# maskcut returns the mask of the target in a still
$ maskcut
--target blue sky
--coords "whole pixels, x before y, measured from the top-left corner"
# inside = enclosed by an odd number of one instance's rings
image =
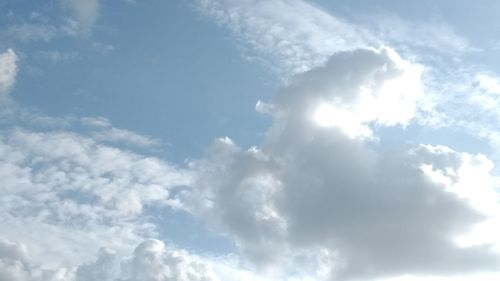
[[[499,171],[496,164],[500,159],[500,75],[497,54],[500,47],[496,1],[484,1],[479,5],[466,1],[391,1],[217,0],[150,1],[56,0],[39,2],[6,0],[0,4],[0,281],[114,281],[353,280],[360,281],[497,280],[500,276],[500,238]]]

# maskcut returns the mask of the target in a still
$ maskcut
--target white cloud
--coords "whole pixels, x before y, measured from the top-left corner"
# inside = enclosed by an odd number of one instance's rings
[[[493,270],[498,265],[498,257],[479,240],[479,247],[463,247],[455,244],[455,237],[471,230],[482,220],[482,215],[468,202],[476,196],[459,199],[469,194],[460,190],[476,187],[468,181],[467,168],[474,169],[475,163],[469,164],[453,151],[445,158],[426,146],[407,154],[403,151],[379,155],[338,135],[313,132],[302,127],[295,132],[289,132],[290,128],[268,141],[260,151],[246,151],[226,142],[216,142],[208,162],[195,163],[200,177],[197,186],[201,192],[193,203],[193,210],[232,238],[246,256],[262,266],[283,270],[286,276],[296,273],[314,275],[318,268],[325,267],[340,280],[350,277],[362,279],[383,275],[396,275],[404,273],[466,274],[478,270]],[[444,188],[439,181],[433,182],[419,168],[424,162],[454,174],[465,174],[454,187],[459,187],[457,191]],[[488,182],[489,170],[485,169],[481,174],[476,174],[474,184]],[[322,250],[327,255],[319,260]],[[482,189],[488,190],[492,186],[484,185]],[[481,157],[467,155],[466,159]]]
[[[359,50],[348,52],[340,52],[332,56],[325,65],[299,76],[285,89],[287,93],[281,95],[274,106],[278,112],[282,110],[295,111],[295,114],[301,114],[310,115],[314,122],[324,127],[337,127],[352,138],[360,137],[365,138],[372,137],[372,131],[368,125],[372,123],[381,126],[408,125],[417,110],[417,103],[422,94],[420,77],[422,67],[403,60],[391,49],[385,48],[380,50]],[[308,95],[307,100],[302,97]]]
[[[410,150],[396,149],[385,152],[374,151],[370,145],[355,138],[341,126],[324,127],[310,120],[317,107],[325,102],[338,102],[331,110],[344,106],[347,113],[360,120],[357,124],[369,127],[370,122],[386,126],[406,124],[412,116],[418,94],[412,93],[415,84],[406,81],[396,58],[387,51],[357,50],[334,54],[324,66],[299,75],[277,95],[267,110],[271,110],[274,122],[260,148],[244,150],[228,139],[217,140],[210,149],[206,158],[192,163],[196,178],[191,195],[186,198],[193,212],[233,239],[243,254],[265,270],[281,270],[287,277],[306,275],[321,280],[327,278],[363,280],[382,276],[398,276],[403,274],[468,275],[480,271],[494,270],[500,262],[500,256],[490,245],[490,241],[476,237],[475,244],[457,243],[457,237],[470,232],[496,214],[496,193],[491,174],[492,164],[485,156],[456,152],[446,147],[420,146]],[[389,92],[394,100],[391,107],[385,107],[390,99],[377,103],[386,82],[394,79],[398,90]],[[365,102],[375,107],[362,110],[355,106]],[[418,70],[410,81],[418,81]],[[365,95],[367,87],[376,91]],[[407,85],[410,91],[399,91]],[[351,117],[343,117],[340,125]],[[404,114],[399,114],[400,108],[405,108]]]
[[[2,130],[0,141],[0,173],[2,180],[0,203],[0,218],[2,222],[2,235],[9,239],[20,239],[30,247],[37,261],[43,260],[49,265],[60,263],[73,264],[83,260],[97,248],[107,245],[123,251],[142,239],[156,235],[155,227],[148,220],[147,215],[142,216],[146,208],[152,205],[159,207],[178,208],[183,207],[176,198],[171,196],[171,191],[177,186],[184,186],[190,182],[189,172],[178,169],[159,159],[140,155],[103,144],[89,137],[71,132],[37,132],[20,129]]]
[[[35,264],[29,259],[27,250],[24,245],[6,240],[0,240],[0,281],[129,281],[220,281],[219,277],[212,267],[216,266],[213,261],[205,257],[194,255],[182,250],[166,246],[162,241],[151,239],[142,242],[136,247],[132,254],[126,253],[120,255],[106,248],[101,248],[95,259],[70,268],[63,267],[52,269],[46,269],[43,260],[41,264]],[[225,280],[238,280],[239,270],[232,270],[237,275]]]
[[[425,52],[417,51],[420,49],[437,51],[442,54],[450,54],[456,57],[464,53],[476,50],[467,39],[461,36],[445,22],[436,20],[431,22],[423,21],[409,21],[390,14],[383,14],[366,16],[352,15],[353,20],[349,21],[337,15],[333,15],[320,7],[309,2],[300,0],[289,1],[285,0],[256,1],[246,0],[242,1],[230,0],[197,0],[198,9],[215,20],[219,24],[223,25],[228,28],[247,45],[251,47],[260,55],[264,55],[263,63],[287,79],[294,75],[321,65],[334,53],[359,48],[378,48],[386,44],[397,50],[425,56]]]
[[[0,136],[0,177],[2,181],[0,203],[1,234],[9,239],[24,242],[30,249],[30,260],[23,253],[21,244],[0,241],[0,280],[111,280],[116,281],[219,280],[268,280],[225,261],[194,255],[153,240],[144,241],[128,256],[132,246],[147,238],[157,236],[148,207],[165,207],[188,210],[234,241],[245,257],[254,262],[252,266],[278,280],[322,280],[376,277],[433,274],[441,278],[454,274],[466,275],[496,269],[499,263],[499,217],[495,179],[490,175],[494,164],[483,155],[460,153],[443,146],[418,146],[409,150],[374,151],[364,139],[373,137],[373,126],[407,126],[417,113],[422,99],[421,66],[403,59],[391,48],[367,48],[383,41],[398,41],[402,33],[416,29],[421,46],[439,49],[446,45],[458,53],[468,50],[468,43],[445,26],[431,32],[426,24],[414,24],[392,31],[381,28],[381,39],[375,39],[366,29],[332,16],[319,8],[302,1],[198,0],[200,9],[231,29],[258,52],[270,56],[287,75],[299,73],[269,104],[257,104],[258,111],[271,114],[274,122],[261,146],[243,150],[228,138],[217,140],[210,148],[206,157],[192,162],[189,170],[180,169],[158,158],[141,155],[118,147],[125,145],[148,147],[158,145],[158,140],[114,127],[106,118],[81,118],[79,123],[89,130],[86,134],[69,131],[76,122],[64,120],[66,128],[45,131],[19,128],[3,130]],[[68,0],[62,2],[71,15],[65,28],[70,34],[89,34],[99,15],[99,1]],[[498,84],[493,78],[479,75],[476,79],[481,92],[469,100],[486,111],[495,109]],[[15,81],[16,55],[10,50],[0,56],[0,85],[6,93]],[[114,250],[101,250],[95,259],[91,258],[100,247],[108,247]],[[184,191],[175,193],[179,185]]]
[[[47,42],[56,36],[57,32],[56,28],[50,25],[26,23],[9,26],[0,32],[0,36],[10,39],[18,40],[22,42],[39,41],[43,41]]]
[[[276,280],[257,275],[247,270],[243,269],[233,257],[223,257],[203,256],[191,253],[155,239],[148,239],[138,244],[131,252],[117,253],[107,248],[102,248],[98,251],[96,256],[88,257],[86,262],[69,267],[57,267],[49,269],[45,260],[36,263],[29,256],[29,252],[24,245],[6,240],[0,240],[0,281],[7,281],[142,281],[276,281]],[[284,279],[290,281],[297,281],[294,279]]]
[[[218,23],[226,26],[239,36],[259,53],[270,56],[274,62],[268,65],[278,64],[278,71],[287,76],[308,70],[325,62],[330,55],[338,51],[352,49],[358,47],[366,47],[366,41],[372,40],[368,33],[338,18],[334,17],[317,7],[302,1],[284,1],[280,0],[264,1],[206,0],[197,0],[199,9],[204,13],[214,18]]]
[[[90,33],[94,25],[97,21],[99,16],[99,12],[100,6],[99,0],[60,0],[61,4],[70,12],[71,16],[68,20],[64,28],[66,32],[70,35],[85,35]]]
[[[496,75],[479,71],[475,68],[460,67],[456,69],[452,67],[446,71],[435,69],[424,72],[423,76],[425,93],[420,102],[416,116],[416,120],[419,125],[437,129],[447,129],[451,131],[465,133],[481,141],[486,140],[485,144],[481,147],[475,147],[485,151],[492,151],[490,156],[493,160],[498,161],[500,154],[498,147],[500,140],[498,132],[500,125],[500,97],[499,93],[500,80]]]
[[[14,51],[9,49],[5,52],[0,54],[0,99],[8,92],[15,82],[16,78],[17,70],[17,62],[18,58]]]
[[[93,130],[92,134],[94,139],[104,142],[117,143],[125,143],[133,145],[140,147],[157,147],[161,145],[160,141],[151,137],[138,134],[129,130],[124,129],[120,129],[112,126],[111,122],[105,118],[99,117],[85,117],[80,119],[83,125],[89,127]]]
[[[475,103],[479,106],[484,110],[489,112],[493,112],[498,118],[500,121],[500,81],[495,77],[485,74],[481,73],[476,75],[475,80],[478,90],[473,93],[470,98],[471,102]]]
[[[460,35],[446,22],[434,19],[424,21],[406,20],[395,15],[387,14],[372,16],[366,16],[361,24],[372,30],[377,34],[377,37],[394,47],[400,47],[403,49],[415,51],[419,49],[424,49],[424,51],[437,51],[443,54],[450,53],[455,56],[468,52],[477,51],[470,43],[468,39]],[[420,52],[419,55],[425,55],[425,53]]]

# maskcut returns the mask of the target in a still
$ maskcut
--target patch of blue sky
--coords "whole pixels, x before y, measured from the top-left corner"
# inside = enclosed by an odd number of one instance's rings
[[[258,99],[269,99],[276,88],[276,83],[267,71],[258,63],[251,63],[243,56],[239,47],[225,31],[198,15],[186,2],[162,1],[136,3],[132,5],[104,3],[101,9],[107,15],[100,18],[90,38],[71,39],[63,37],[47,42],[35,42],[25,45],[19,50],[23,69],[19,74],[12,94],[19,103],[29,107],[35,107],[53,116],[106,116],[117,126],[162,139],[170,145],[168,157],[177,161],[201,155],[203,148],[216,137],[229,135],[244,146],[258,143],[270,121],[253,110]],[[66,61],[52,62],[50,52],[60,52]],[[98,49],[104,46],[109,48],[107,52]],[[23,53],[36,54],[23,57]],[[63,55],[69,49],[72,53]]]

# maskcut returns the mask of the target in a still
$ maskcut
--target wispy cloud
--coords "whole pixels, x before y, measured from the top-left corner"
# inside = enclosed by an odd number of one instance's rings
[[[18,58],[14,51],[9,49],[0,55],[0,98],[4,99],[3,98],[14,84],[16,79],[17,70],[18,70],[17,66],[17,62]]]
[[[379,14],[359,18],[359,24],[364,26],[382,40],[393,47],[408,51],[418,52],[419,55],[425,55],[425,52],[434,51],[443,54],[449,54],[456,57],[468,52],[478,51],[466,37],[460,35],[448,24],[444,21],[437,19],[433,19],[426,21],[407,20],[392,14]]]
[[[40,40],[46,42],[54,38],[57,34],[57,30],[54,26],[38,23],[25,23],[19,24],[11,25],[4,29],[0,31],[0,37],[10,40],[25,42],[36,41]]]
[[[199,10],[230,30],[254,51],[271,59],[272,63],[263,63],[286,79],[295,74],[303,72],[320,65],[326,62],[329,56],[337,52],[361,48],[389,46],[399,51],[410,51],[421,54],[417,49],[422,48],[456,56],[468,52],[476,50],[465,37],[461,36],[451,27],[444,22],[436,20],[432,22],[419,22],[406,20],[390,14],[373,15],[362,17],[353,14],[354,22],[328,12],[320,7],[302,0],[292,1],[277,0],[263,1],[201,0],[197,0]]]
[[[92,131],[93,138],[99,141],[105,142],[116,143],[126,143],[137,146],[142,147],[157,147],[161,145],[160,140],[150,137],[138,134],[132,131],[113,127],[111,123],[108,119],[100,117],[85,117],[80,119],[83,125],[89,127]]]
[[[366,46],[366,42],[374,39],[369,34],[355,26],[348,23],[342,19],[334,17],[320,9],[302,1],[286,1],[278,0],[266,1],[198,0],[199,9],[204,13],[214,18],[218,23],[227,27],[259,53],[269,56],[273,62],[270,66],[276,63],[278,67],[277,71],[285,75],[303,72],[325,62],[330,55],[338,51],[351,49]]]
[[[70,15],[66,22],[64,29],[69,35],[87,35],[91,32],[94,25],[97,21],[99,16],[100,4],[99,0],[60,0],[61,4],[69,11]]]

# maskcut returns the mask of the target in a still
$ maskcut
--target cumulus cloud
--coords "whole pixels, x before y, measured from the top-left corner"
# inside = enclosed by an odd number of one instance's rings
[[[131,255],[128,253],[120,255],[106,248],[100,249],[95,260],[70,268],[45,269],[45,263],[33,264],[28,257],[28,251],[24,245],[6,240],[0,240],[0,280],[5,281],[131,281],[220,281],[219,277],[213,268],[213,261],[172,247],[167,247],[162,241],[151,239],[144,241],[137,246]],[[234,281],[239,277],[234,276]]]
[[[371,137],[372,133],[367,124],[372,123],[383,126],[404,125],[409,123],[416,111],[418,101],[422,93],[420,77],[421,67],[403,60],[391,49],[385,48],[380,50],[359,49],[354,51],[338,53],[332,56],[326,64],[297,77],[283,91],[277,98],[274,107],[278,115],[307,117],[321,126],[338,128],[351,137]]]
[[[359,134],[355,134],[340,125],[349,122],[368,130],[371,123],[384,126],[404,125],[411,120],[417,95],[406,79],[400,60],[388,51],[357,50],[334,54],[324,67],[312,70],[297,77],[277,95],[267,110],[272,112],[274,122],[261,146],[244,150],[227,138],[216,140],[205,159],[191,163],[197,178],[193,192],[186,200],[191,200],[192,212],[204,218],[234,240],[242,252],[258,265],[271,270],[277,266],[288,272],[308,273],[320,277],[326,270],[329,280],[361,280],[379,277],[413,274],[455,275],[493,270],[499,266],[499,257],[487,240],[471,245],[457,244],[457,237],[472,230],[496,211],[479,208],[487,202],[495,210],[497,198],[490,173],[493,164],[482,155],[461,154],[445,147],[423,145],[410,149],[396,148],[391,151],[375,151]],[[331,102],[330,127],[316,120],[317,109]],[[394,83],[398,86],[384,94],[385,83]],[[348,115],[337,114],[344,109],[356,120],[352,121]],[[411,77],[410,81],[418,81],[418,70]],[[366,102],[367,107],[358,106]]]
[[[29,281],[30,274],[29,269],[27,262],[27,252],[26,248],[23,244],[15,243],[1,238],[0,243],[0,281]]]
[[[320,8],[302,1],[198,0],[199,8],[233,31],[260,53],[270,57],[286,75],[298,74],[269,103],[259,102],[255,109],[271,116],[273,123],[260,146],[244,150],[227,137],[216,140],[204,158],[192,161],[187,169],[177,167],[159,158],[146,156],[123,148],[124,144],[143,148],[158,145],[157,140],[115,127],[106,118],[80,118],[76,123],[88,132],[76,133],[70,128],[75,122],[65,120],[59,130],[34,130],[31,126],[2,129],[0,136],[0,176],[1,180],[0,219],[3,236],[26,244],[31,249],[29,258],[22,244],[0,240],[0,280],[104,281],[231,280],[269,280],[240,269],[240,265],[217,265],[215,261],[167,246],[161,240],[143,240],[157,235],[156,227],[150,219],[161,214],[149,212],[148,208],[169,208],[188,211],[231,239],[254,267],[278,280],[359,280],[391,277],[423,280],[422,275],[444,278],[457,274],[465,275],[496,270],[499,265],[500,244],[498,240],[500,215],[495,181],[491,174],[494,164],[484,155],[457,152],[445,146],[426,145],[382,151],[374,148],[375,127],[407,126],[414,120],[423,97],[422,66],[404,59],[390,47],[369,47],[400,39],[400,33],[416,29],[425,47],[438,48],[454,46],[457,52],[468,51],[468,43],[446,27],[427,33],[429,26],[411,25],[392,32],[381,28],[381,38],[375,39],[367,29],[330,15]],[[89,34],[99,15],[99,1],[60,0],[71,15],[64,28],[71,35]],[[466,102],[494,112],[500,83],[490,76],[478,75],[473,86],[479,90]],[[7,93],[15,81],[17,57],[11,49],[0,55],[0,93]],[[36,30],[21,29],[34,38],[49,40]],[[493,131],[482,128],[484,135]]]
[[[9,49],[0,55],[0,98],[4,96],[10,89],[13,85],[15,81],[17,72],[17,56],[13,50]]]
[[[219,280],[217,276],[209,265],[193,260],[187,253],[180,251],[168,249],[163,242],[156,240],[150,240],[142,243],[135,249],[133,257],[122,265],[123,273],[124,277],[120,280],[127,281],[215,281]]]

